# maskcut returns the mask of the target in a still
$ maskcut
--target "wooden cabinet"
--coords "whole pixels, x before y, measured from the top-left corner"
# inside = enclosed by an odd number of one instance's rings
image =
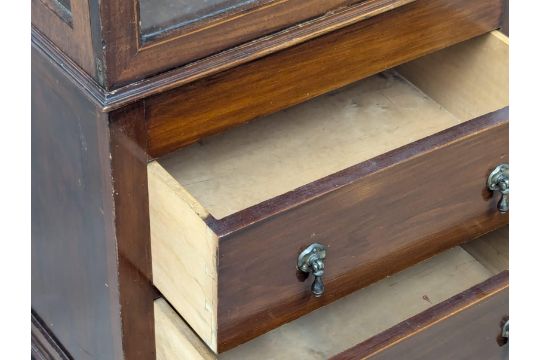
[[[501,193],[488,187],[488,177],[497,166],[508,163],[508,38],[496,30],[500,26],[503,6],[501,0],[461,1],[212,1],[208,2],[156,0],[121,1],[37,0],[32,4],[32,276],[33,350],[36,357],[88,359],[195,359],[280,358],[359,358],[370,356],[395,359],[396,353],[409,353],[411,358],[429,358],[452,349],[467,358],[484,352],[505,356],[507,348],[497,343],[501,320],[507,316],[507,214],[498,209]],[[314,243],[325,252],[308,254],[306,268],[299,265],[299,254]],[[433,336],[444,336],[445,341],[430,343]],[[451,334],[460,325],[464,330]]]

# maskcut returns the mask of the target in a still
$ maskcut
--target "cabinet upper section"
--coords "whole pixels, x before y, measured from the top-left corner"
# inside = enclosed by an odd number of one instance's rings
[[[35,29],[44,35],[81,68],[107,90],[115,89],[164,72],[184,66],[187,72],[204,74],[240,64],[307,40],[325,33],[406,5],[415,0],[181,0],[32,0],[32,23]],[[199,66],[201,59],[205,59],[207,65]]]

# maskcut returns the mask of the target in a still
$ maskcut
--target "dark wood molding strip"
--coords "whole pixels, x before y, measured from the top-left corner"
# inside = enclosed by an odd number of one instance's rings
[[[248,227],[252,224],[256,224],[266,219],[302,205],[307,202],[355,182],[362,178],[424,154],[444,146],[449,146],[457,141],[462,141],[483,131],[487,131],[496,126],[507,126],[509,118],[509,106],[499,110],[468,121],[423,139],[411,143],[404,146],[311,183],[221,219],[216,219],[211,215],[207,216],[206,223],[218,236],[225,238],[235,232]]]
[[[69,360],[73,359],[43,323],[37,314],[32,310],[31,317],[31,353],[32,359],[39,360]]]
[[[107,91],[102,87],[89,75],[82,70],[44,35],[36,27],[32,26],[31,42],[53,61],[58,66],[63,69],[70,78],[87,93],[90,98],[105,111],[110,111],[149,96],[163,92],[254,60],[347,26],[383,13],[412,2],[413,0],[371,0],[352,6],[339,9],[312,20],[297,25],[271,35],[265,36],[203,59],[119,88],[114,90]]]
[[[31,32],[31,42],[33,47],[41,53],[44,57],[48,58],[51,63],[61,70],[64,75],[73,83],[84,92],[89,99],[103,111],[106,111],[106,105],[108,101],[108,92],[103,88],[88,74],[83,70],[72,60],[65,54],[49,39],[38,29],[32,25]]]
[[[332,358],[334,360],[362,359],[373,356],[382,351],[420,332],[428,329],[439,322],[466,310],[471,307],[501,292],[509,287],[509,271],[504,271],[499,274],[447,300],[428,309],[361,343],[343,352]]]

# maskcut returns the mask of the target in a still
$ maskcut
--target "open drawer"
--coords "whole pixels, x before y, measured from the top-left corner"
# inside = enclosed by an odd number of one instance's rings
[[[157,360],[192,359],[242,359],[246,360],[279,359],[361,359],[371,357],[381,359],[504,359],[508,357],[508,338],[502,337],[502,329],[508,317],[508,227],[504,227],[475,240],[463,247],[455,247],[358,291],[233,349],[216,356],[204,344],[189,328],[163,298],[155,301]]]
[[[150,163],[148,169],[153,281],[170,303],[214,352],[222,352],[453,246],[488,232],[508,222],[508,216],[496,210],[500,195],[489,190],[486,185],[490,171],[508,161],[508,40],[502,34],[493,32],[363,80],[340,90],[206,139]],[[323,276],[324,292],[318,297],[312,294],[313,277],[297,270],[299,253],[314,242],[326,247]],[[321,293],[320,281],[314,290]]]

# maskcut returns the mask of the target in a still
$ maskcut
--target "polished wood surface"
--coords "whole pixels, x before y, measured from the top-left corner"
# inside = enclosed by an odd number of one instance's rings
[[[427,359],[508,359],[508,345],[500,346],[497,341],[502,328],[501,322],[508,317],[509,278],[507,270],[498,275],[442,303],[435,306],[332,358],[334,360],[363,359],[389,359],[404,358],[413,360]]]
[[[503,109],[416,142],[220,220],[207,219],[207,223],[220,237],[218,280],[218,349],[223,351],[330,302],[355,290],[445,249],[508,223],[508,216],[497,213],[496,206],[498,198],[486,190],[486,177],[498,163],[508,161],[508,109]],[[312,242],[319,242],[329,246],[325,275],[325,296],[316,299],[310,295],[310,281],[298,281],[294,269],[297,253]],[[261,251],[267,261],[260,261]],[[229,311],[240,307],[242,311]]]
[[[308,31],[310,19],[318,17],[329,17],[337,20],[339,27],[339,17],[332,16],[331,11],[360,1],[348,0],[315,0],[307,2],[302,0],[284,0],[280,1],[265,1],[254,7],[248,7],[237,12],[226,13],[221,16],[155,36],[139,36],[139,19],[132,19],[138,11],[136,1],[102,2],[100,9],[100,15],[103,28],[104,60],[107,70],[107,80],[105,86],[109,89],[125,85],[137,80],[186,64],[195,64],[197,60],[222,52],[215,60],[214,64],[218,66],[230,61],[234,62],[244,57],[244,49],[257,44],[243,44],[249,41],[273,33],[303,21],[308,21],[304,25]],[[387,10],[411,0],[370,0],[368,6],[381,6]],[[276,48],[267,48],[265,53],[258,51],[257,57],[273,52]],[[328,23],[328,32],[337,25]],[[293,30],[288,39],[294,38],[297,34]],[[283,41],[278,46],[290,46]],[[351,12],[355,12],[356,6],[352,6]],[[230,48],[239,45],[234,52]]]
[[[80,67],[48,38],[49,31],[40,27],[32,26],[32,41],[35,46],[42,48],[55,61],[62,64],[67,74],[87,92],[88,97],[94,99],[103,111],[110,111],[151,95],[163,92],[239,65],[244,64],[277,51],[290,47],[316,37],[359,21],[365,20],[415,0],[369,0],[350,7],[342,8],[305,23],[299,24],[280,32],[244,44],[235,50],[226,51],[174,69],[154,75],[154,76],[130,83],[118,88],[108,90],[102,87],[104,79],[100,79],[97,75],[91,77],[92,72],[82,71]],[[99,57],[100,45],[100,36],[95,34],[94,39],[95,54]],[[96,27],[100,30],[99,22],[93,21],[92,26]],[[103,76],[103,63],[100,69]],[[91,7],[93,13],[98,12]],[[91,6],[96,3],[90,2]]]
[[[153,359],[155,351],[153,328],[153,307],[154,291],[151,285],[150,247],[146,187],[146,141],[141,103],[112,114],[102,113],[81,89],[64,75],[63,71],[37,48],[32,47],[32,309],[74,359],[111,359]]]
[[[150,155],[156,157],[195,141],[204,136],[221,131],[228,127],[286,108],[380,71],[489,31],[498,27],[501,13],[501,2],[497,0],[466,1],[462,0],[450,2],[442,0],[428,1],[420,0],[404,6],[242,66],[196,82],[148,100],[147,109]],[[428,28],[430,36],[425,36]]]

